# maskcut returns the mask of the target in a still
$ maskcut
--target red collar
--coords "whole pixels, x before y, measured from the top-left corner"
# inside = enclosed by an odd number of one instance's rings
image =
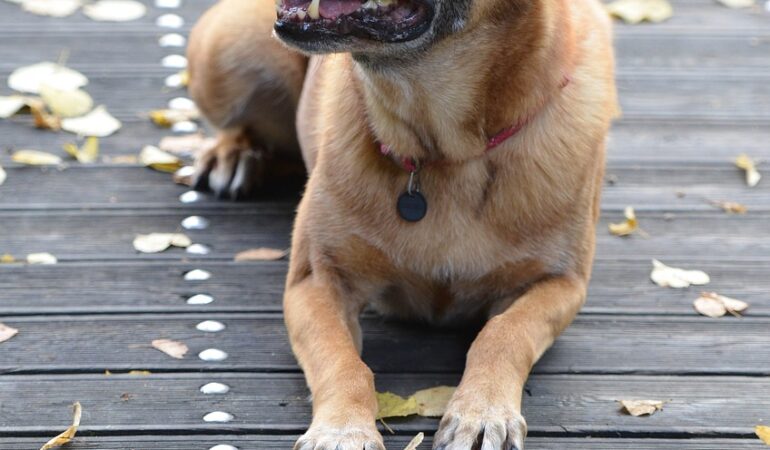
[[[488,139],[486,148],[483,154],[469,159],[476,159],[484,156],[501,145],[509,139],[519,133],[526,125],[530,123],[539,112],[546,105],[542,105],[538,110],[537,113],[523,119],[511,126],[504,129]],[[394,161],[401,166],[401,168],[407,172],[412,173],[417,172],[419,169],[433,165],[449,164],[447,161],[439,160],[434,160],[427,163],[424,163],[412,157],[401,157],[396,160],[393,148],[385,144],[379,143],[379,149],[382,154],[386,156],[393,157]],[[571,76],[565,75],[559,87],[561,91],[568,86],[572,80]]]

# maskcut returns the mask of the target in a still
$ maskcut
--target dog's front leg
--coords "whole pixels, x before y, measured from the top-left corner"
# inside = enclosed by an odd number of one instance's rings
[[[382,438],[375,426],[377,407],[373,373],[360,358],[361,334],[358,318],[360,306],[351,301],[347,301],[333,281],[315,274],[288,286],[284,300],[285,318],[292,347],[303,369],[313,397],[313,419],[311,427],[295,444],[295,450],[384,450]]]
[[[526,433],[526,423],[521,415],[521,398],[524,384],[533,365],[559,335],[571,322],[584,302],[587,284],[579,277],[557,277],[542,281],[532,286],[528,292],[516,300],[506,310],[490,319],[470,348],[462,381],[451,401],[434,440],[434,448],[444,450],[469,450],[473,449],[490,450],[523,450],[523,444]]]

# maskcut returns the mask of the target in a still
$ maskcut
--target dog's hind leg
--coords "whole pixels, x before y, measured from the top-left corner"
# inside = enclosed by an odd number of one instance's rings
[[[302,160],[296,135],[295,116],[307,64],[307,58],[287,49],[272,36],[272,27],[275,20],[274,2],[270,0],[222,0],[204,14],[191,33],[188,51],[191,95],[206,118],[218,131],[218,140],[215,146],[202,152],[197,158],[195,183],[198,188],[211,188],[219,197],[240,198],[250,195],[260,186],[272,161],[292,161],[301,166]]]

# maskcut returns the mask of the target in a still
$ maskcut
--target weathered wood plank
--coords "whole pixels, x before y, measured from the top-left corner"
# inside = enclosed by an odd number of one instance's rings
[[[36,252],[49,252],[58,256],[61,261],[164,260],[198,259],[203,260],[231,260],[236,252],[256,247],[288,248],[294,204],[287,203],[263,203],[251,208],[221,210],[213,215],[210,210],[191,208],[176,212],[132,210],[92,210],[85,214],[80,211],[28,212],[0,211],[0,251],[20,256]],[[621,213],[607,214],[601,220],[597,233],[597,259],[620,260],[649,260],[653,258],[683,263],[694,260],[737,261],[767,261],[770,250],[770,230],[767,226],[768,215],[761,212],[744,215],[728,215],[715,210],[714,212],[672,214],[659,212],[639,213],[642,227],[650,237],[635,236],[626,239],[613,236],[607,231],[607,223],[622,220]],[[156,232],[172,232],[180,229],[180,222],[188,215],[205,215],[211,220],[211,227],[204,231],[187,232],[193,241],[211,246],[211,253],[203,256],[186,254],[181,248],[154,255],[137,254],[131,243],[137,234]]]
[[[82,432],[116,433],[125,432],[229,433],[234,430],[241,432],[302,432],[310,421],[310,411],[307,388],[301,374],[163,374],[147,376],[104,375],[3,377],[0,381],[3,418],[0,428],[1,433],[48,433],[59,429],[67,423],[70,404],[78,399],[83,406]],[[713,435],[726,434],[751,436],[755,425],[765,421],[770,401],[764,393],[770,386],[768,379],[729,377],[553,376],[541,375],[532,377],[528,383],[523,408],[531,434],[545,433],[589,435],[610,433],[625,434]],[[459,377],[440,375],[380,375],[376,381],[378,390],[409,394],[415,390],[443,384],[455,385]],[[664,410],[651,417],[635,418],[621,412],[617,400],[626,398],[654,398],[667,400]],[[390,427],[405,434],[436,430],[437,419],[408,418],[387,420]],[[204,396],[199,391],[200,386],[211,381],[223,382],[231,387],[229,394],[218,396]],[[206,424],[202,419],[205,413],[221,409],[236,416],[229,424]],[[50,412],[41,417],[40,411]]]
[[[141,369],[171,371],[194,370],[241,371],[270,370],[298,370],[285,335],[285,329],[281,315],[219,314],[214,313],[167,316],[98,316],[10,317],[2,321],[21,332],[3,345],[0,372],[96,371]],[[766,345],[770,334],[770,319],[752,318],[715,320],[697,317],[582,316],[564,333],[534,370],[539,373],[682,373],[770,375],[770,348]],[[474,334],[472,330],[438,330],[369,318],[364,320],[364,357],[377,372],[391,373],[410,372],[461,372],[464,354]],[[185,341],[190,349],[190,355],[183,360],[175,360],[151,348],[149,342],[160,337]],[[223,362],[204,362],[197,358],[198,352],[214,346],[229,353],[230,357]],[[203,333],[194,328],[202,320],[220,320],[228,326],[223,333]]]
[[[96,208],[171,209],[188,209],[177,198],[189,188],[173,184],[170,175],[135,166],[87,166],[74,164],[65,168],[48,168],[13,166],[6,167],[8,178],[0,190],[0,210],[36,209],[42,210]],[[746,187],[743,172],[732,166],[728,159],[718,166],[683,164],[659,164],[631,165],[627,163],[609,164],[608,177],[614,184],[604,187],[603,210],[609,212],[621,211],[628,205],[636,206],[639,210],[688,211],[712,211],[715,207],[709,202],[726,200],[743,203],[753,212],[770,209],[770,190],[763,185],[754,189]],[[207,196],[204,201],[196,204],[194,208],[231,209],[237,210],[253,207],[247,204],[223,201]],[[301,180],[285,179],[278,184],[266,187],[260,198],[276,200],[276,189],[301,191]],[[288,197],[298,198],[296,194]]]
[[[238,263],[228,262],[209,262],[197,264],[165,262],[117,263],[94,262],[61,264],[54,266],[0,266],[0,316],[42,314],[66,315],[79,314],[163,313],[280,312],[287,262]],[[604,314],[695,315],[692,302],[699,292],[695,289],[677,290],[659,288],[649,280],[650,264],[646,261],[606,261],[596,262],[587,302],[583,309],[583,314]],[[770,317],[770,284],[764,264],[707,261],[689,261],[693,266],[707,271],[714,278],[708,289],[748,301],[751,305],[748,317]],[[200,268],[212,272],[212,278],[204,284],[191,284],[182,280],[182,274],[193,268]],[[213,303],[203,305],[188,305],[185,300],[201,292],[214,297]]]
[[[228,444],[243,449],[290,449],[300,435],[226,435],[214,436],[204,435],[192,437],[157,435],[146,435],[122,437],[91,436],[87,433],[81,432],[68,447],[72,450],[96,449],[101,450],[123,450],[136,447],[145,450],[189,450],[193,448],[207,449],[219,444]],[[527,442],[527,450],[551,450],[568,448],[572,450],[616,450],[620,449],[647,450],[761,450],[767,447],[755,439],[669,439],[597,438],[593,437],[579,438],[554,437],[528,437]],[[44,438],[3,437],[3,442],[13,450],[38,450]],[[391,449],[401,449],[405,447],[412,436],[393,436],[384,431],[384,438],[386,446]],[[426,436],[424,442],[419,448],[423,450],[430,448],[432,441],[431,436]]]

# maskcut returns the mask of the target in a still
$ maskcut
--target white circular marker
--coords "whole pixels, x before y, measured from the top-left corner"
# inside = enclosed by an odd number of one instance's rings
[[[231,445],[224,444],[220,444],[212,447],[208,450],[240,450],[236,447]]]
[[[202,419],[206,422],[224,423],[231,422],[235,417],[231,414],[226,412],[220,411],[217,411],[206,414]]]
[[[157,8],[168,9],[176,9],[180,7],[181,7],[182,1],[180,0],[155,0],[155,5]]]
[[[208,320],[199,323],[195,328],[200,331],[214,333],[222,331],[227,327],[222,323],[218,321]]]
[[[204,230],[209,227],[210,221],[204,217],[198,216],[189,216],[181,222],[182,227],[188,230]],[[186,173],[182,175],[192,175],[194,172],[194,168],[191,166],[186,166],[190,168],[192,173]]]
[[[184,79],[180,73],[170,75],[165,79],[164,83],[166,87],[171,88],[180,88],[184,86]]]
[[[194,203],[199,201],[202,200],[203,196],[202,194],[196,191],[188,191],[182,194],[181,194],[179,198],[182,203]]]
[[[226,394],[230,391],[230,387],[225,384],[216,382],[212,382],[205,385],[200,388],[200,392],[206,395],[222,395]]]
[[[188,134],[197,132],[199,128],[195,122],[189,121],[182,121],[173,124],[171,128],[172,132],[177,133],[184,134]]]
[[[161,65],[166,68],[183,69],[187,67],[188,63],[187,58],[182,55],[173,54],[165,57],[161,60]]]
[[[186,303],[189,305],[205,305],[214,302],[214,298],[212,296],[204,294],[197,294],[187,299]]]
[[[183,35],[175,33],[170,33],[162,36],[159,40],[159,45],[162,47],[185,47],[187,40]]]
[[[186,252],[190,254],[199,255],[208,255],[211,251],[210,247],[207,246],[203,244],[192,244],[186,248]]]
[[[207,349],[199,353],[199,358],[204,361],[213,362],[220,362],[225,360],[228,358],[228,354],[220,349]]]
[[[183,97],[178,97],[171,99],[168,103],[168,109],[189,111],[198,109],[195,102],[189,98]]]
[[[163,28],[177,29],[183,27],[185,23],[184,19],[180,16],[175,14],[164,14],[156,19],[156,25]]]
[[[194,269],[184,274],[184,281],[203,281],[207,280],[211,278],[211,273],[207,271],[199,269]]]

